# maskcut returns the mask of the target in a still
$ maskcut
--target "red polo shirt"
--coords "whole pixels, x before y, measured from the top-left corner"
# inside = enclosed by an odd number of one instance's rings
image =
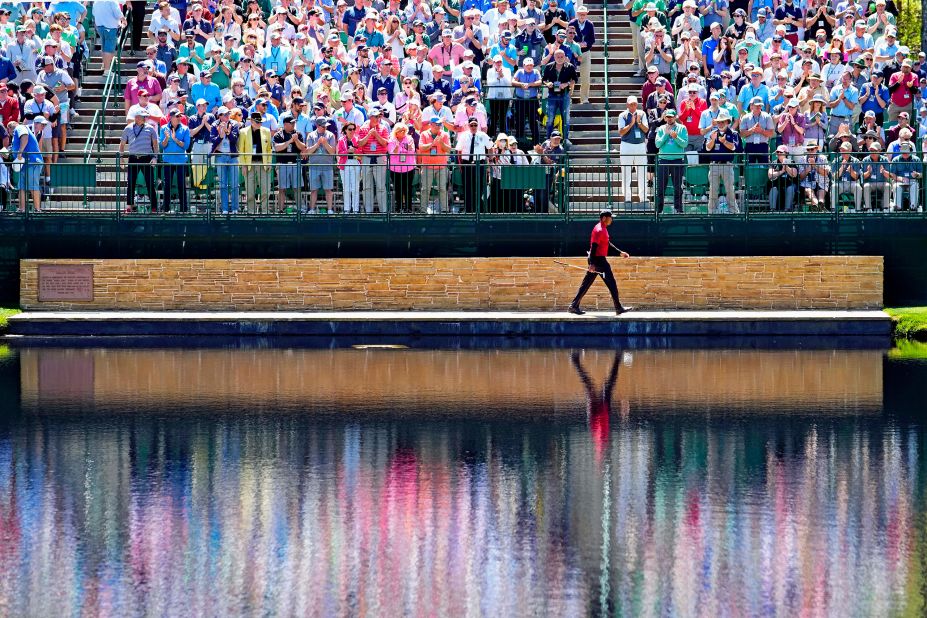
[[[609,245],[609,235],[606,226],[600,221],[594,228],[591,235],[590,243],[596,245],[594,256],[607,257]]]
[[[20,116],[19,103],[16,98],[8,96],[7,101],[0,103],[0,119],[1,117],[4,128],[10,121],[14,120],[19,121]]]

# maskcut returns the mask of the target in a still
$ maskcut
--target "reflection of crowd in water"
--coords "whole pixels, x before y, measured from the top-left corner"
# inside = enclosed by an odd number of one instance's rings
[[[265,418],[258,422],[200,421],[196,427],[142,419],[114,426],[56,427],[53,422],[29,421],[0,440],[0,605],[15,615],[66,615],[80,608],[132,616],[141,606],[157,615],[195,613],[231,615],[255,607],[278,615],[341,615],[361,611],[403,616],[424,606],[437,615],[585,614],[599,602],[604,468],[609,470],[609,606],[624,613],[786,615],[807,611],[841,615],[888,615],[902,612],[902,596],[919,577],[914,522],[923,521],[920,436],[899,434],[879,427],[845,430],[842,425],[790,423],[737,425],[640,423],[618,426],[614,409],[610,428],[592,417],[593,441],[579,424],[504,426],[462,424],[306,422]],[[584,367],[593,379],[618,374],[618,354],[610,367]],[[605,440],[607,467],[600,465],[597,441]],[[61,590],[48,595],[48,581],[57,581]],[[592,411],[609,399],[593,399]]]

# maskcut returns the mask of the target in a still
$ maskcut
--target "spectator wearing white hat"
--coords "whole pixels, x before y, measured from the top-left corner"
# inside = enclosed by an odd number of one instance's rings
[[[429,85],[434,79],[432,63],[428,59],[428,48],[425,44],[415,45],[415,51],[414,56],[406,58],[402,65],[400,75],[405,78],[415,78],[422,87]]]
[[[771,117],[763,108],[763,100],[759,97],[755,97],[750,101],[749,112],[740,119],[740,133],[748,163],[768,163],[769,144],[775,134],[775,124]]]
[[[737,203],[736,188],[734,180],[734,166],[736,155],[742,151],[740,136],[731,127],[732,118],[728,110],[721,110],[715,120],[715,128],[707,135],[704,146],[706,158],[709,163],[709,193],[708,202],[709,212],[713,213],[717,212],[719,197],[719,185],[723,182],[729,212],[736,214],[739,210]]]
[[[52,144],[52,131],[50,119],[55,112],[54,106],[48,99],[44,87],[37,86],[32,90],[33,98],[27,101],[23,107],[23,113],[25,120],[23,124],[29,126],[38,142],[40,152],[45,154],[44,160],[45,170],[44,178],[47,185],[50,179],[51,155],[53,151]]]
[[[352,121],[348,121],[340,128],[341,132],[337,147],[338,158],[337,163],[341,180],[344,205],[343,209],[345,213],[360,213],[361,150],[357,145],[356,135],[359,124]]]
[[[894,211],[902,211],[904,206],[903,200],[907,193],[909,201],[909,210],[921,212],[919,204],[919,185],[922,174],[923,167],[919,158],[913,154],[914,144],[909,141],[904,141],[899,146],[899,154],[895,156],[887,170],[887,175],[892,181],[894,188]]]
[[[135,187],[138,174],[142,174],[152,210],[156,210],[158,202],[154,177],[154,171],[157,161],[159,146],[157,131],[147,123],[148,113],[145,109],[140,109],[134,118],[134,122],[124,128],[120,142],[119,151],[120,155],[128,154],[128,158],[121,158],[121,165],[127,166],[126,181],[126,212],[132,212],[135,208]]]
[[[576,19],[570,22],[570,26],[574,28],[576,33],[576,41],[579,45],[582,53],[582,61],[580,65],[579,93],[581,103],[585,104],[589,103],[592,59],[591,54],[596,42],[596,35],[594,25],[588,18],[589,9],[584,5],[580,5],[576,11]]]
[[[911,70],[913,66],[910,60],[906,59],[902,62],[901,71],[892,75],[887,84],[890,94],[890,104],[888,110],[888,118],[893,121],[897,121],[902,112],[910,113],[913,109],[913,103],[915,96],[919,91],[919,76]]]
[[[627,99],[627,109],[620,114],[618,120],[618,132],[621,139],[620,148],[621,186],[622,201],[631,202],[631,191],[632,167],[637,169],[637,191],[638,201],[642,203],[647,200],[646,184],[647,172],[647,138],[649,130],[649,124],[646,114],[640,109],[637,97],[630,95]]]
[[[852,145],[848,143],[844,143],[840,146],[838,158],[834,164],[834,189],[831,195],[831,210],[836,210],[839,195],[848,193],[852,195],[854,200],[854,209],[858,212],[861,208],[863,193],[860,181],[862,177],[859,161],[851,155]]]
[[[878,210],[888,210],[890,206],[890,192],[891,186],[886,173],[888,169],[888,160],[881,154],[881,146],[874,142],[869,145],[869,156],[865,157],[860,163],[862,171],[863,192],[865,208],[869,211],[873,210],[872,197],[872,191],[882,191],[882,203]]]
[[[528,123],[532,144],[537,144],[539,140],[539,124],[538,111],[540,91],[542,84],[542,76],[540,71],[535,70],[535,61],[530,56],[524,59],[522,68],[517,71],[513,77],[514,95],[514,127],[510,127],[518,139],[524,139],[526,130],[524,123]]]
[[[896,25],[896,16],[886,11],[886,0],[875,0],[875,12],[869,16],[866,23],[868,33],[877,38],[882,36],[890,30],[894,30]]]
[[[418,153],[420,165],[421,181],[420,210],[427,213],[433,187],[438,191],[438,212],[445,214],[448,210],[448,156],[451,151],[451,144],[449,134],[443,130],[441,117],[434,115],[429,118],[429,127],[419,135]]]
[[[216,114],[216,121],[211,132],[212,152],[217,170],[218,181],[220,192],[221,211],[225,214],[238,212],[239,208],[240,187],[238,158],[239,128],[238,123],[230,118],[230,109],[224,106],[220,106]]]
[[[369,119],[357,130],[357,145],[363,156],[363,163],[364,209],[368,214],[374,211],[374,196],[376,196],[376,204],[383,213],[387,212],[386,157],[390,136],[389,126],[382,120],[380,106],[373,106],[369,112]]]
[[[512,86],[513,84],[511,71],[504,65],[502,55],[496,55],[492,60],[492,66],[487,70],[486,78],[488,91],[487,96],[489,103],[489,134],[496,134],[507,130],[506,121],[510,103],[514,93]]]
[[[867,31],[867,23],[863,20],[857,20],[854,24],[854,32],[846,36],[844,40],[844,51],[848,56],[849,61],[853,61],[857,59],[864,53],[872,53],[875,47],[873,37]]]

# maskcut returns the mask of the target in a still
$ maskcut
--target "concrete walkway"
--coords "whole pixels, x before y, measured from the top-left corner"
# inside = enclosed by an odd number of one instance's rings
[[[604,312],[591,312],[582,316],[550,312],[410,312],[358,311],[352,312],[27,312],[9,318],[9,333],[15,336],[403,336],[477,336],[500,337],[591,336],[645,337],[653,336],[889,336],[892,329],[889,315],[880,311],[633,311],[620,316]]]

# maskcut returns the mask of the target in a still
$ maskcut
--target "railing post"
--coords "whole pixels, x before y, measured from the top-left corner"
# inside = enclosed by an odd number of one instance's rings
[[[484,202],[487,196],[486,188],[488,184],[487,170],[488,170],[486,155],[481,158],[477,157],[477,186],[478,196],[476,208],[476,222],[479,223],[484,207]]]
[[[608,0],[603,0],[603,35],[601,39],[603,47],[603,59],[604,83],[603,87],[604,101],[605,136],[605,146],[606,154],[605,158],[606,172],[607,206],[610,210],[613,204],[613,200],[611,170],[611,154],[610,117],[609,74],[609,45],[611,41],[608,30],[609,17],[608,12]]]
[[[117,152],[115,155],[115,184],[113,193],[114,195],[114,205],[116,213],[116,220],[120,221],[122,217],[122,208],[120,191],[122,186],[121,179],[121,153]]]
[[[566,213],[570,206],[570,189],[569,185],[571,172],[570,167],[571,158],[568,154],[564,158],[564,163],[560,171],[560,186],[559,209],[562,217],[566,218]]]

